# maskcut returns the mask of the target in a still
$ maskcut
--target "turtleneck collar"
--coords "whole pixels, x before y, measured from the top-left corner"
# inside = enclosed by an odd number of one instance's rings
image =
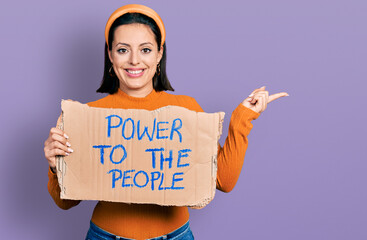
[[[125,101],[128,101],[138,103],[142,103],[152,101],[157,98],[160,94],[160,92],[157,92],[153,89],[147,96],[143,97],[134,97],[127,94],[119,88],[118,87],[118,91],[115,93],[117,97],[121,98]]]

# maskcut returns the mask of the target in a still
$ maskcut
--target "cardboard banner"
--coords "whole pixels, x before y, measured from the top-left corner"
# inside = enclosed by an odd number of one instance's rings
[[[176,106],[169,106],[154,110],[96,108],[70,100],[62,100],[62,123],[60,127],[67,133],[74,152],[68,156],[58,158],[57,165],[57,173],[62,199],[89,200],[96,200],[131,203],[150,203],[154,204],[199,207],[205,206],[215,197],[217,166],[216,162],[218,143],[222,130],[224,112],[214,113],[206,113],[191,111],[185,108]]]

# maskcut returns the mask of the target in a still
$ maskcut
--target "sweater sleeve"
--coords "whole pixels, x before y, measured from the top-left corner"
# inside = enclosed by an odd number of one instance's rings
[[[48,184],[48,189],[49,193],[53,199],[56,204],[62,209],[66,210],[70,208],[79,204],[81,202],[78,200],[71,200],[61,199],[60,196],[60,188],[58,184],[58,181],[56,173],[53,173],[49,167],[48,174],[49,179]]]
[[[217,175],[216,188],[224,192],[230,192],[236,184],[242,169],[243,164],[248,144],[248,136],[253,126],[251,121],[257,119],[260,115],[260,114],[242,105],[242,103],[233,111],[229,126],[228,135],[222,148],[218,143],[217,164]],[[203,110],[194,98],[189,98],[189,109],[199,112],[203,112]]]
[[[224,192],[230,192],[234,187],[238,179],[243,165],[244,159],[248,144],[247,136],[248,136],[253,126],[251,121],[257,119],[260,114],[246,107],[241,104],[239,104],[237,108],[233,111],[230,122],[228,131],[228,135],[222,148],[218,143],[218,148],[217,163],[218,167],[217,174],[217,189],[218,189]]]

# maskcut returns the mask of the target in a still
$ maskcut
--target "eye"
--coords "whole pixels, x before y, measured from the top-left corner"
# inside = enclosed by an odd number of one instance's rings
[[[152,50],[148,48],[145,48],[141,50],[143,51],[141,52],[146,53],[150,53]]]
[[[121,48],[116,51],[119,53],[126,53],[127,51],[127,49],[123,48]]]

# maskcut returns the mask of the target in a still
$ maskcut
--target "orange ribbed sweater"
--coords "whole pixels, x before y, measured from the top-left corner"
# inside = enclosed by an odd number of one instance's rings
[[[189,218],[188,207],[164,206],[145,204],[129,204],[99,201],[95,208],[92,217],[92,222],[101,228],[111,233],[128,238],[139,239],[145,239],[160,236],[168,233],[178,228],[187,222]],[[247,137],[252,127],[251,121],[257,118],[260,114],[251,110],[240,104],[233,112],[231,118],[228,132],[228,136],[223,147],[218,144],[218,151],[217,162],[218,166],[217,177],[217,189],[226,192],[231,191],[235,185],[237,181],[241,171],[248,143]],[[166,92],[157,92],[153,90],[149,95],[143,98],[136,98],[128,95],[119,89],[117,93],[109,95],[96,101],[87,104],[93,107],[154,110],[169,105],[182,106],[194,111],[201,112],[203,111],[194,98],[182,95],[173,95]],[[60,199],[60,189],[58,183],[56,174],[49,170],[48,175],[49,176],[48,189],[50,194],[58,206],[63,209],[68,209],[78,204],[81,201]]]

